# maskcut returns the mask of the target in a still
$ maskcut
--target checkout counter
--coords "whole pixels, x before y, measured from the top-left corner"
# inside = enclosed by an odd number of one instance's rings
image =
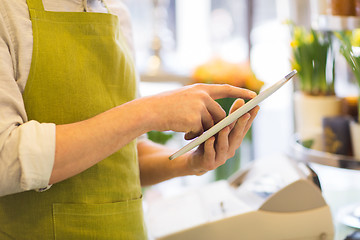
[[[149,232],[151,239],[162,240],[182,240],[203,239],[212,240],[227,239],[258,240],[262,239],[271,240],[319,240],[334,239],[334,226],[330,209],[322,195],[317,175],[304,163],[297,162],[283,155],[254,161],[249,167],[235,174],[226,181],[217,181],[170,198],[163,198],[150,203],[147,207],[146,216]]]

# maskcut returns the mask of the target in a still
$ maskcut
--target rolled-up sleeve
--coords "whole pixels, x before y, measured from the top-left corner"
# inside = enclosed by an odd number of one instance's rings
[[[2,149],[0,153],[0,195],[5,195],[17,192],[47,187],[53,166],[55,147],[55,124],[41,124],[35,121],[30,121],[19,126],[12,127],[7,131],[0,133],[5,141],[1,141]],[[7,137],[2,136],[7,134]]]
[[[0,196],[28,190],[32,189],[43,188],[48,185],[54,162],[55,152],[55,125],[51,123],[41,123],[34,121],[28,121],[22,97],[22,93],[23,89],[17,83],[18,72],[16,71],[18,59],[16,58],[17,49],[12,42],[12,35],[4,15],[4,11],[0,11]]]

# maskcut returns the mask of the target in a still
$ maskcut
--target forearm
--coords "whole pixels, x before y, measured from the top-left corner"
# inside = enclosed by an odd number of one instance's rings
[[[138,143],[138,147],[139,161],[140,171],[141,185],[144,186],[152,185],[175,177],[197,174],[190,169],[186,160],[185,161],[186,154],[173,160],[169,160],[169,157],[174,151],[162,145],[154,143],[150,141],[145,140]]]
[[[148,131],[146,121],[146,112],[138,110],[135,100],[112,109],[87,120],[70,124],[56,126],[56,146],[54,167],[49,182],[51,184],[61,181],[77,174],[87,169],[118,150],[137,137]]]

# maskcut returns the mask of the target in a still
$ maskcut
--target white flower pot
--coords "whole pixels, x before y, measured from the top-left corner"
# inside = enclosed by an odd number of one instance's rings
[[[301,92],[294,92],[294,101],[295,123],[295,130],[299,136],[301,140],[313,139],[315,140],[314,144],[312,148],[319,150],[323,149],[322,148],[321,140],[322,130],[322,119],[325,117],[330,117],[337,116],[341,115],[341,110],[342,100],[335,96],[312,96],[304,94]]]
[[[354,157],[360,161],[360,124],[354,121],[353,121],[351,122],[350,123],[350,132],[351,136],[352,146]]]

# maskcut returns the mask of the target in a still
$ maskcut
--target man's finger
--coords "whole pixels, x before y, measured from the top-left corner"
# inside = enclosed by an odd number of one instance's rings
[[[233,86],[225,84],[217,85],[209,85],[207,86],[209,95],[214,99],[227,98],[236,98],[251,99],[257,96],[258,95],[254,92],[250,90]]]

